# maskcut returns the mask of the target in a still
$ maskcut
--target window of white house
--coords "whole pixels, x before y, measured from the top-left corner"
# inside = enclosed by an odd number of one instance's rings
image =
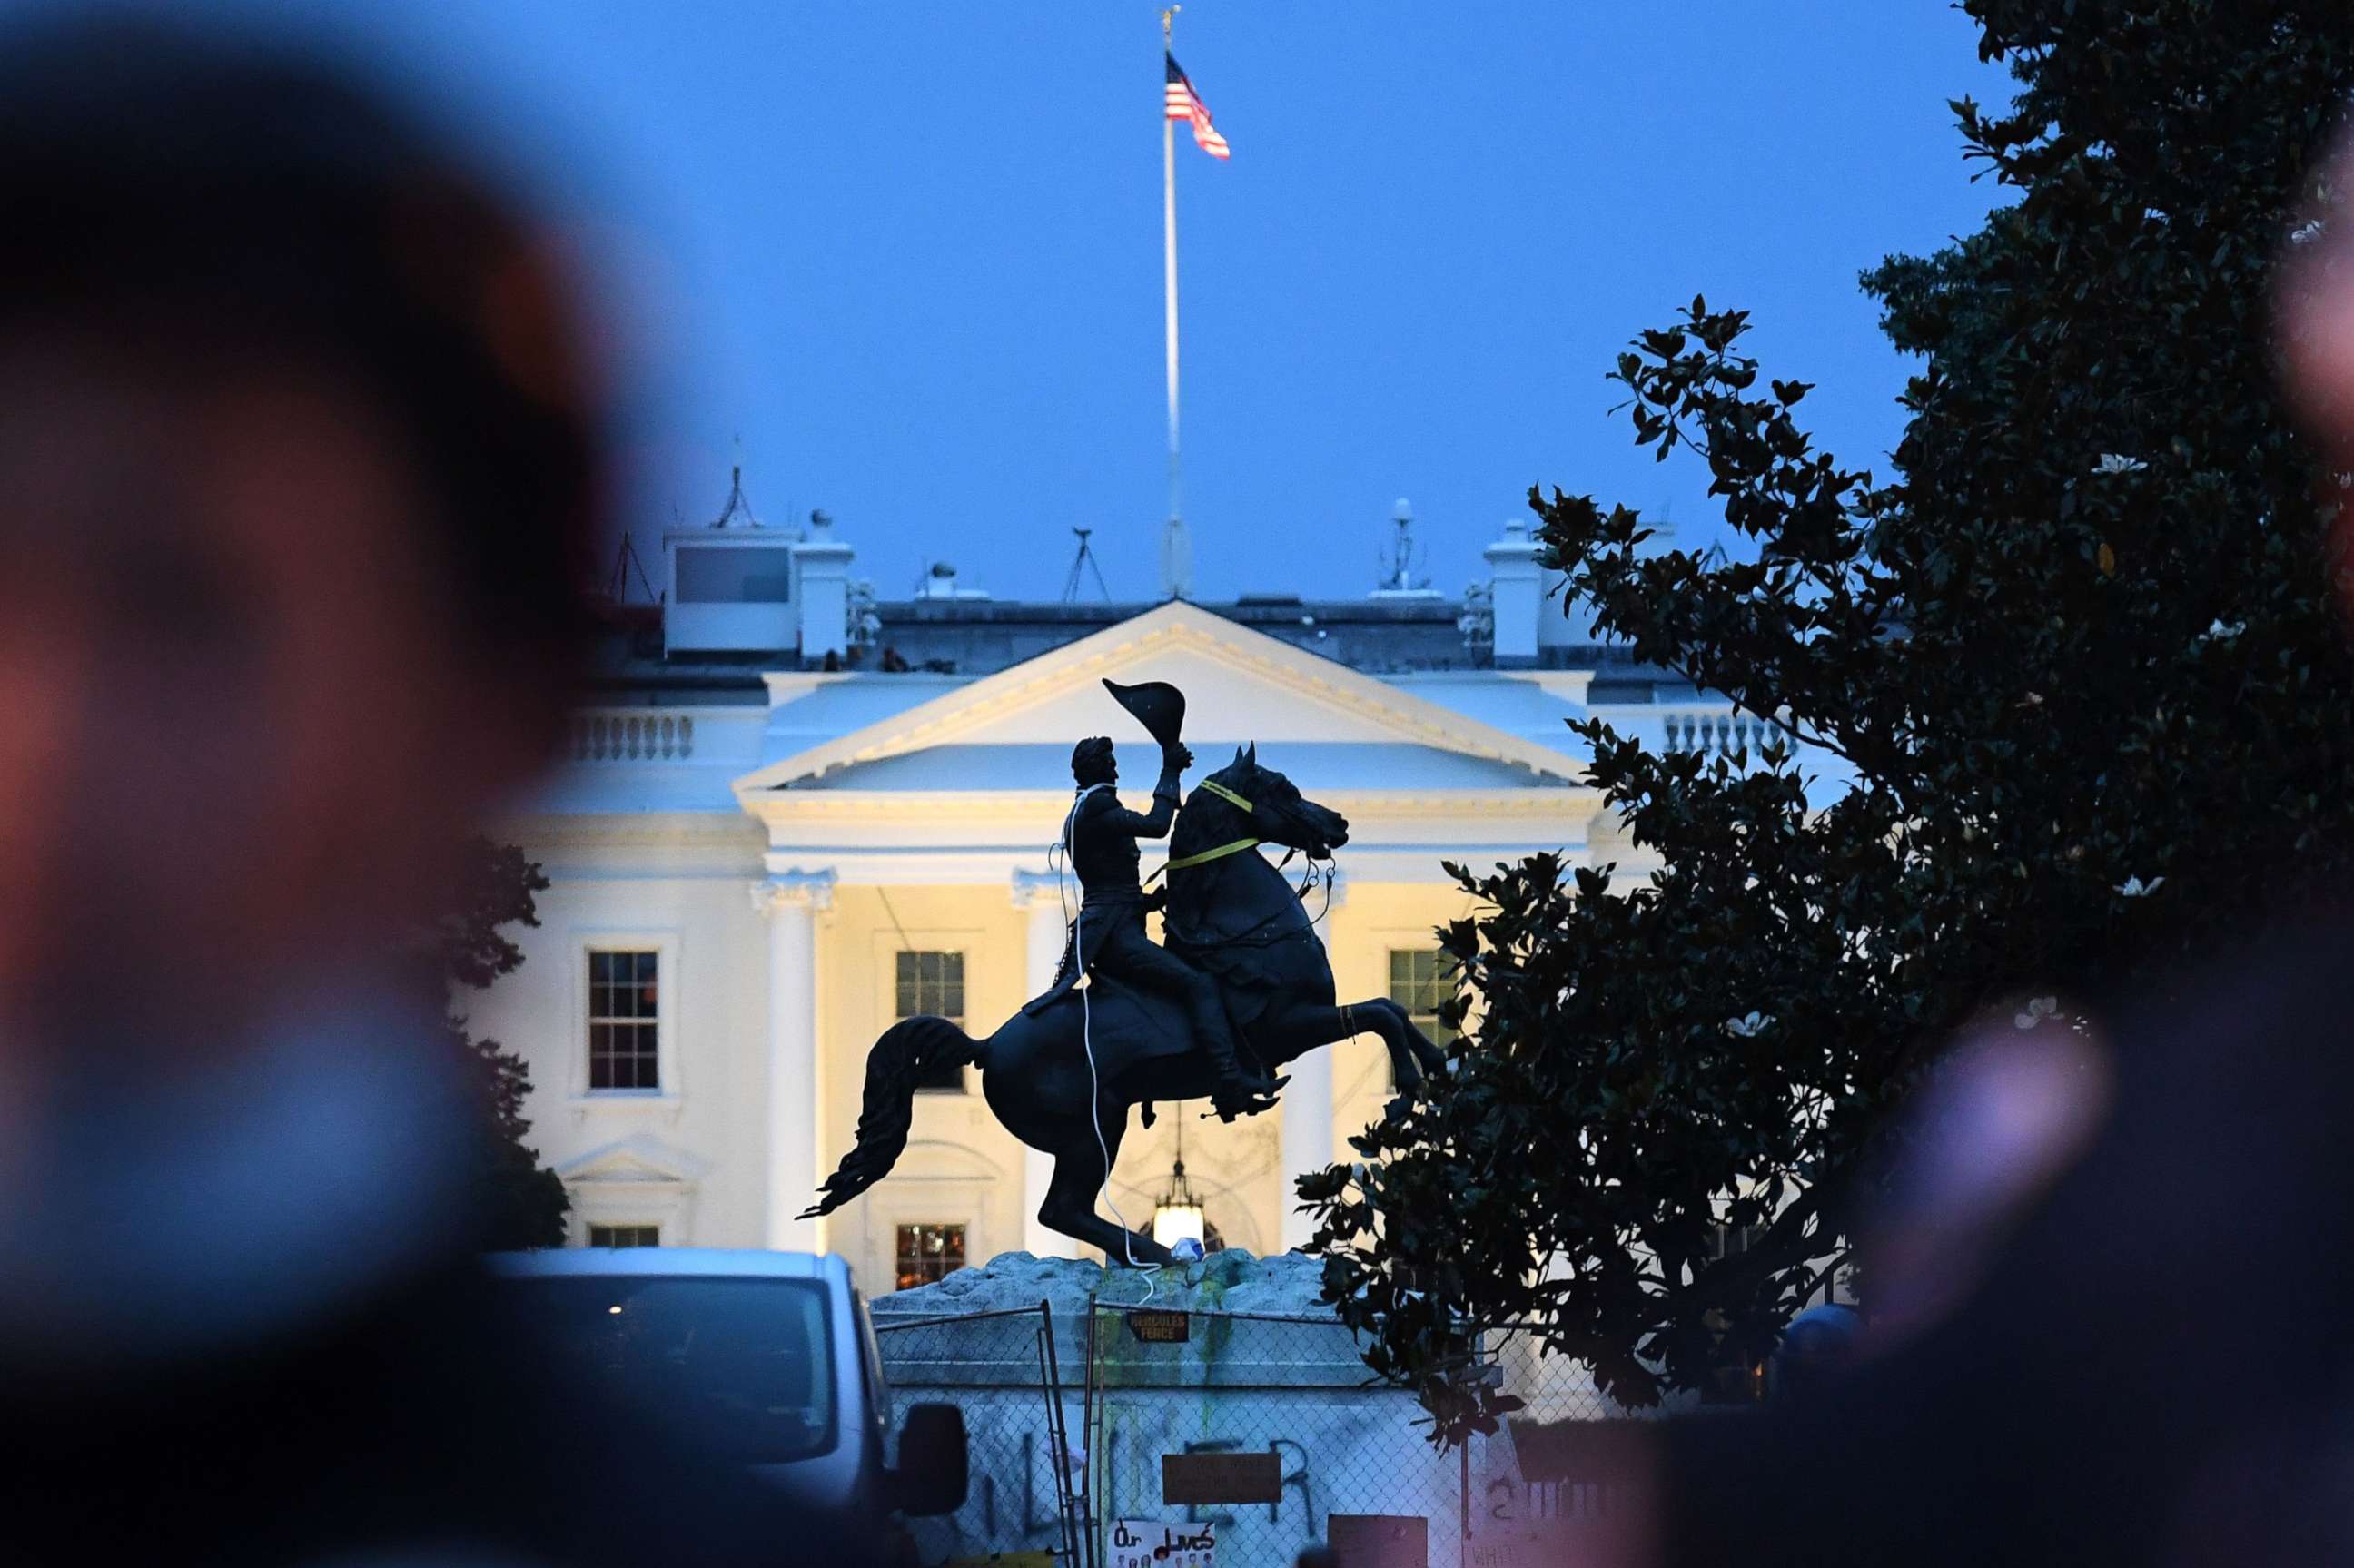
[[[1389,950],[1388,998],[1404,1007],[1425,1034],[1442,1046],[1456,1038],[1458,1032],[1440,1022],[1437,1011],[1441,1003],[1452,998],[1456,991],[1456,964],[1450,957],[1436,949],[1413,948]]]
[[[1406,1010],[1416,1028],[1442,1048],[1457,1038],[1459,1032],[1440,1022],[1438,1006],[1456,993],[1457,965],[1444,952],[1428,948],[1394,948],[1389,950],[1387,996]],[[1395,1088],[1394,1065],[1390,1066],[1391,1087]]]
[[[587,1245],[591,1247],[621,1248],[660,1247],[660,1226],[653,1224],[631,1224],[603,1225],[591,1224],[587,1228]]]
[[[962,1027],[965,1017],[965,955],[957,951],[915,950],[896,954],[895,1017],[901,1020],[927,1014],[944,1018]],[[962,1066],[938,1069],[918,1082],[919,1090],[964,1093],[966,1084]]]
[[[905,1224],[896,1226],[896,1289],[907,1289],[934,1282],[965,1266],[966,1226],[961,1224]]]
[[[657,952],[643,950],[597,950],[588,954],[588,1011],[589,1089],[594,1090],[660,1090],[659,1047],[661,1003]]]

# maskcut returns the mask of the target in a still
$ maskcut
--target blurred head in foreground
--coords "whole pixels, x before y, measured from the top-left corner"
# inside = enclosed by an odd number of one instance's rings
[[[562,283],[534,231],[417,131],[322,67],[122,20],[34,31],[0,52],[0,552],[9,589],[0,625],[0,1052],[76,1047],[95,1022],[120,1024],[161,1052],[263,1014],[288,983],[370,964],[385,941],[432,907],[461,823],[546,754],[572,652],[574,555],[590,536],[599,497],[595,419]]]
[[[549,754],[574,662],[576,559],[594,535],[601,487],[598,418],[565,287],[539,236],[493,189],[335,70],[257,44],[119,18],[21,27],[0,49],[0,1246],[12,1268],[0,1320],[33,1343],[61,1334],[89,1351],[188,1343],[317,1309],[452,1241],[465,1110],[419,938],[446,902],[467,822]]]
[[[598,1390],[549,1374],[472,1270],[488,1107],[451,1045],[435,947],[470,821],[549,755],[574,664],[576,556],[593,533],[600,487],[598,429],[563,287],[534,230],[482,181],[332,67],[236,40],[112,20],[0,33],[0,1424],[41,1435],[0,1474],[0,1504],[57,1526],[11,1539],[8,1562],[702,1563],[775,1560],[780,1540],[832,1563],[861,1562],[790,1498],[617,1413]]]

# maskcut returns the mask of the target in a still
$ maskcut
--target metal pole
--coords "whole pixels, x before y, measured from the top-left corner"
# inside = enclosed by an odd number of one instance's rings
[[[1458,1515],[1459,1539],[1467,1543],[1471,1538],[1469,1497],[1471,1485],[1469,1457],[1469,1435],[1458,1445]]]
[[[1087,1568],[1102,1568],[1102,1538],[1096,1509],[1099,1493],[1097,1462],[1101,1420],[1100,1393],[1097,1380],[1097,1308],[1096,1296],[1091,1293],[1087,1305],[1086,1369],[1082,1429],[1086,1452],[1083,1468],[1084,1494],[1080,1518],[1085,1539],[1083,1543]]]
[[[1083,1568],[1079,1554],[1079,1526],[1076,1517],[1077,1505],[1068,1462],[1072,1457],[1062,1404],[1058,1356],[1054,1339],[1054,1326],[1050,1301],[1042,1299],[1038,1308],[1041,1323],[1038,1332],[1043,1383],[1046,1397],[1046,1440],[1051,1446],[1064,1568]]]
[[[1171,519],[1182,517],[1181,473],[1179,336],[1176,222],[1174,190],[1174,121],[1164,116],[1164,245],[1166,394]]]
[[[1183,598],[1190,589],[1190,550],[1182,521],[1180,428],[1180,397],[1176,206],[1174,191],[1174,122],[1165,112],[1162,116],[1164,164],[1164,304],[1169,507],[1162,547],[1162,588],[1168,598]],[[1172,26],[1176,5],[1161,12],[1165,53],[1172,49]]]

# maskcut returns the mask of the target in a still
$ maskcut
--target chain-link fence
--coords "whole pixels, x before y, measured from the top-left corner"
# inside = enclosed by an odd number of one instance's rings
[[[1450,1568],[1489,1556],[1478,1544],[1526,1535],[1537,1522],[1609,1506],[1617,1489],[1606,1470],[1606,1446],[1585,1441],[1596,1423],[1617,1414],[1581,1364],[1543,1353],[1532,1337],[1499,1331],[1481,1336],[1482,1351],[1504,1386],[1527,1403],[1502,1432],[1453,1449],[1438,1448],[1411,1393],[1372,1379],[1352,1332],[1328,1318],[1164,1312],[1098,1306],[1094,1316],[1087,1425],[1089,1510],[1098,1536],[1122,1520],[1209,1527],[1221,1562],[1289,1564],[1304,1546],[1328,1540],[1333,1514],[1419,1521],[1431,1568]],[[1164,1491],[1166,1456],[1252,1455],[1256,1468],[1220,1467],[1223,1474],[1275,1489],[1272,1501],[1172,1504]]]
[[[1466,1503],[1456,1560],[1465,1568],[1564,1560],[1554,1532],[1564,1526],[1608,1518],[1631,1503],[1628,1425],[1659,1414],[1635,1415],[1598,1391],[1590,1365],[1548,1351],[1534,1331],[1511,1325],[1488,1329],[1479,1337],[1479,1353],[1493,1369],[1500,1389],[1523,1401],[1492,1436],[1473,1438],[1466,1446]],[[1435,1542],[1430,1562],[1443,1561]]]
[[[1480,1568],[1542,1560],[1543,1535],[1557,1521],[1610,1512],[1622,1492],[1613,1470],[1613,1427],[1627,1417],[1597,1393],[1584,1365],[1546,1352],[1533,1336],[1498,1329],[1479,1336],[1479,1355],[1523,1404],[1498,1434],[1442,1450],[1411,1393],[1371,1378],[1352,1332],[1331,1319],[1111,1307],[1058,1314],[1040,1308],[911,1320],[876,1313],[877,1340],[897,1401],[949,1400],[964,1409],[971,1454],[971,1486],[965,1507],[945,1519],[911,1521],[928,1564],[1023,1553],[1076,1568],[1111,1568],[1122,1522],[1214,1538],[1217,1562],[1288,1568],[1303,1548],[1331,1538],[1335,1514],[1405,1521],[1424,1538],[1429,1568]],[[1191,1502],[1205,1474],[1219,1500]]]
[[[908,1521],[925,1563],[934,1564],[1014,1553],[1050,1554],[1066,1563],[1077,1563],[1084,1550],[1073,1489],[1080,1469],[1076,1441],[1081,1415],[1076,1389],[1066,1397],[1060,1376],[1065,1349],[1053,1311],[1043,1304],[1028,1309],[916,1319],[875,1313],[877,1346],[896,1405],[932,1401],[953,1403],[963,1410],[968,1435],[970,1480],[965,1505],[949,1516]]]

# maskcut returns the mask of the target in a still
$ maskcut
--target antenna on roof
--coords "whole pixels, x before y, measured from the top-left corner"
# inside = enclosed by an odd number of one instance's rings
[[[639,586],[644,589],[646,604],[655,604],[658,599],[634,546],[631,534],[623,533],[612,568],[606,580],[605,597],[617,606],[628,603],[629,578],[633,573]]]
[[[1379,591],[1407,592],[1427,588],[1427,579],[1416,580],[1415,574],[1417,557],[1411,533],[1413,515],[1410,502],[1401,496],[1393,507],[1393,520],[1396,532],[1387,559],[1382,562],[1379,571]]]
[[[1062,603],[1072,603],[1077,600],[1083,585],[1084,574],[1092,572],[1104,602],[1110,603],[1111,597],[1090,544],[1091,529],[1076,527],[1071,530],[1078,539],[1077,550],[1067,574],[1062,596]]]
[[[761,526],[744,494],[741,483],[741,465],[739,461],[731,468],[731,488],[726,503],[721,513],[711,524],[712,528],[726,528],[731,526],[740,516],[743,525],[755,528]]]

